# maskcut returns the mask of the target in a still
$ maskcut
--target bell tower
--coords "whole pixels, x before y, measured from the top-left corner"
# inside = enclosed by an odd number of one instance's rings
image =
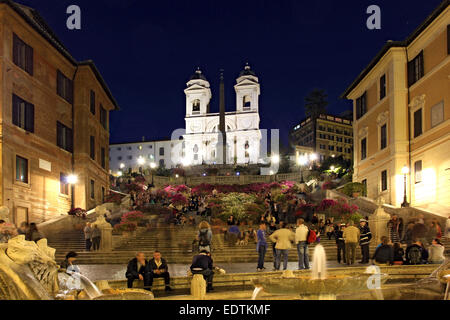
[[[250,67],[247,62],[244,70],[240,72],[239,76],[236,80],[236,85],[234,86],[236,94],[236,112],[247,112],[249,111],[258,112],[259,104],[260,87],[258,78],[254,72]]]
[[[194,117],[200,115],[204,115],[210,112],[209,108],[211,97],[212,97],[210,88],[210,84],[199,68],[195,72],[187,83],[187,87],[184,91],[186,98],[186,117]]]

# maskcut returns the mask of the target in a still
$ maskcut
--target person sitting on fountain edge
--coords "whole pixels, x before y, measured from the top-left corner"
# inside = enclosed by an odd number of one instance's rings
[[[165,286],[165,291],[172,291],[171,287],[170,286],[170,275],[168,271],[168,267],[167,263],[165,259],[161,258],[161,254],[160,252],[156,250],[153,255],[153,259],[149,260],[148,266],[149,270],[149,284],[150,290],[151,290],[153,283],[153,279],[156,278],[164,278]]]
[[[127,283],[128,288],[132,288],[134,280],[139,280],[144,281],[144,289],[149,290],[149,280],[148,263],[143,252],[138,252],[135,258],[131,259],[128,264],[126,273]]]
[[[204,278],[207,283],[207,292],[212,291],[213,287],[212,285],[214,273],[213,268],[213,261],[207,250],[201,250],[199,254],[194,257],[190,269],[193,274],[202,274]]]

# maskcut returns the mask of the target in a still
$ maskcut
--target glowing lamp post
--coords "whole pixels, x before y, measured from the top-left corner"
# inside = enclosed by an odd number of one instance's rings
[[[76,175],[72,174],[71,174],[67,176],[66,181],[67,183],[71,185],[71,209],[74,209],[74,199],[75,189],[75,185],[78,181],[78,177]]]
[[[407,175],[409,172],[409,168],[405,165],[402,169],[402,173],[404,176],[404,195],[403,204],[402,202],[401,207],[409,207],[409,204],[407,200],[407,190],[406,192],[407,186]]]

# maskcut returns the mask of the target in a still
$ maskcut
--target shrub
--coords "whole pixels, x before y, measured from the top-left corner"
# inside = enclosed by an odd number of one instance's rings
[[[117,223],[114,227],[114,230],[120,232],[132,232],[136,230],[137,228],[137,223],[133,222],[122,222],[118,224]]]
[[[85,210],[81,208],[71,208],[73,209],[69,210],[68,215],[70,215],[82,218],[82,219],[86,219],[87,215],[86,210]]]
[[[354,197],[353,196],[354,193],[358,193],[363,196],[366,195],[366,187],[364,184],[356,182],[350,182],[352,183],[348,183],[342,187],[341,192],[350,197]]]
[[[144,215],[142,212],[138,211],[131,211],[127,213],[126,213],[121,217],[121,221],[124,222],[130,222],[138,224],[144,219]]]

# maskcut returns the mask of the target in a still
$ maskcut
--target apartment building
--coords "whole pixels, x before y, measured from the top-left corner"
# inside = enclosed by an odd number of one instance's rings
[[[354,106],[354,116],[353,127],[355,143],[354,158],[354,181],[366,183],[369,198],[383,197],[389,203],[396,206],[411,205],[424,208],[437,208],[450,211],[450,24],[450,1],[446,0],[404,41],[389,41],[344,93],[343,98],[352,99]]]
[[[108,159],[109,139],[109,111],[118,109],[118,105],[96,67],[92,61],[79,62],[74,59],[37,12],[33,9],[8,0],[2,0],[0,4],[0,61],[1,65],[0,102],[0,205],[9,208],[12,221],[18,224],[25,221],[39,223],[66,214],[71,206],[89,209],[101,203],[109,187],[109,163]],[[76,179],[68,179],[69,175]]]

